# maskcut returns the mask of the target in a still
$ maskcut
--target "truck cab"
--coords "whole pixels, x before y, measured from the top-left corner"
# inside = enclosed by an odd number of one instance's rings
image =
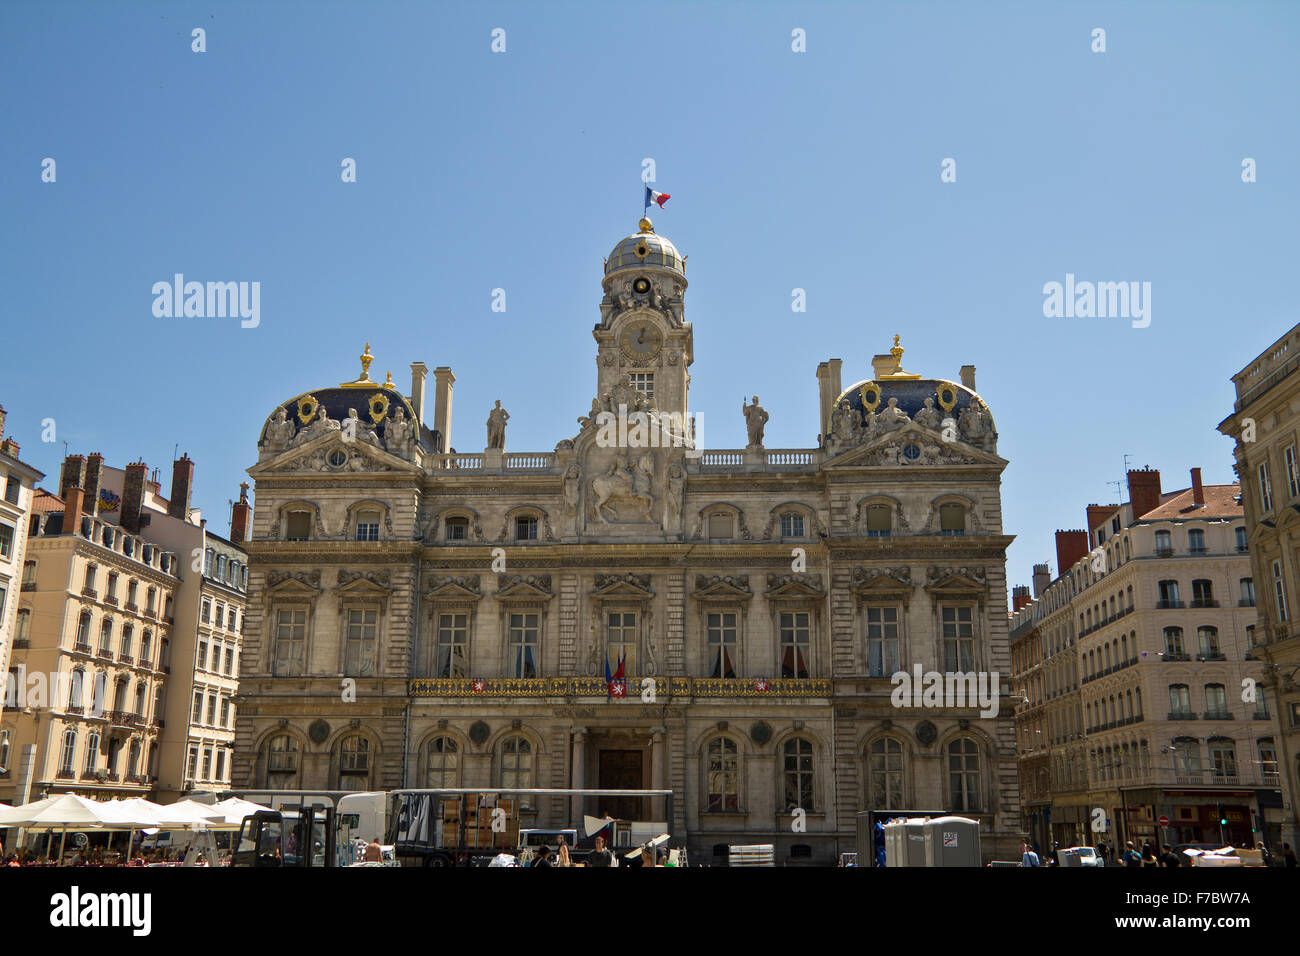
[[[241,826],[230,865],[266,868],[286,867],[299,868],[321,868],[336,864],[334,848],[334,812],[332,808],[318,805],[281,810],[259,811],[245,818]]]

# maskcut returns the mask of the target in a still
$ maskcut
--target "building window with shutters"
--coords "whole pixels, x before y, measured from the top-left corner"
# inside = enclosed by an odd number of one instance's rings
[[[734,612],[707,612],[706,617],[708,671],[710,678],[736,678],[737,643],[738,629],[737,625],[738,615]]]
[[[780,665],[782,677],[802,679],[810,677],[809,660],[811,640],[811,613],[804,611],[793,611],[779,613],[780,639]]]
[[[508,621],[507,676],[514,678],[534,678],[538,676],[539,649],[539,625],[540,615],[536,613],[509,613]]]
[[[433,676],[444,678],[461,678],[467,676],[467,657],[468,613],[443,613],[438,615],[438,624],[435,667]]]

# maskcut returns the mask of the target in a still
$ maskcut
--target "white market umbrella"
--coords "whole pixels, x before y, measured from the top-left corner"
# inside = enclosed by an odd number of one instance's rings
[[[239,798],[235,797],[213,804],[209,809],[222,813],[221,822],[227,825],[236,827],[242,825],[244,819],[254,813],[262,811],[268,811],[270,808]]]
[[[61,828],[62,832],[59,857],[61,861],[66,841],[66,833],[69,828],[116,828],[125,829],[138,825],[136,815],[112,806],[110,802],[95,801],[73,794],[65,793],[0,813],[0,826],[13,826],[48,829]]]
[[[167,806],[160,807],[157,813],[158,821],[155,825],[165,829],[189,828],[200,829],[224,820],[224,814],[212,806],[199,804],[191,800],[183,800]]]
[[[136,829],[155,830],[160,826],[159,815],[164,809],[161,805],[140,797],[112,801],[112,805],[119,811],[141,821],[138,826],[132,826],[129,834],[126,858],[130,860]]]

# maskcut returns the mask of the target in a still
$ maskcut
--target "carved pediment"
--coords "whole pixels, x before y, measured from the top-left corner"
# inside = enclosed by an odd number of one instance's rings
[[[414,465],[360,438],[345,442],[340,431],[332,431],[282,453],[250,470],[251,474],[299,471],[344,474],[351,473],[384,472],[415,469]]]
[[[813,571],[803,573],[768,574],[766,592],[769,597],[808,597],[821,598],[825,596],[825,590],[821,575]]]
[[[975,596],[984,594],[987,587],[987,577],[984,567],[944,567],[932,566],[927,569],[927,583],[924,590],[931,593],[960,594]]]
[[[554,594],[551,575],[500,575],[497,593],[498,599],[550,599]]]
[[[393,592],[390,585],[391,573],[387,570],[354,572],[341,568],[338,572],[338,585],[335,590],[341,612],[346,602],[366,601],[377,602],[386,609],[387,601]]]
[[[591,595],[598,598],[625,596],[639,599],[655,596],[650,587],[650,576],[630,573],[623,574],[597,574],[595,580],[595,588]]]
[[[295,597],[313,598],[321,593],[321,572],[317,570],[306,572],[292,572],[271,570],[267,575],[266,595],[283,599]]]
[[[695,588],[691,595],[698,599],[723,598],[739,598],[748,599],[753,597],[748,575],[723,576],[697,574],[695,581]]]
[[[1000,458],[960,440],[943,441],[942,434],[918,425],[913,422],[882,434],[865,444],[849,449],[827,462],[826,467],[884,466],[909,468],[942,465],[979,464],[1006,464]]]
[[[911,570],[908,566],[894,567],[860,567],[854,568],[852,590],[860,600],[869,600],[873,598],[901,600],[908,601],[915,587],[911,577]]]
[[[428,577],[424,595],[425,599],[448,600],[480,600],[482,595],[479,575],[459,576],[435,576]]]

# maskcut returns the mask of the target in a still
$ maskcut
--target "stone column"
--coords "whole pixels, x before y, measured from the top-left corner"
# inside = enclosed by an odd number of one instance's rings
[[[579,727],[573,730],[572,772],[571,789],[585,789],[585,745],[586,727]],[[583,837],[582,822],[584,806],[584,796],[573,796],[571,802],[572,824],[579,828],[579,838]]]

